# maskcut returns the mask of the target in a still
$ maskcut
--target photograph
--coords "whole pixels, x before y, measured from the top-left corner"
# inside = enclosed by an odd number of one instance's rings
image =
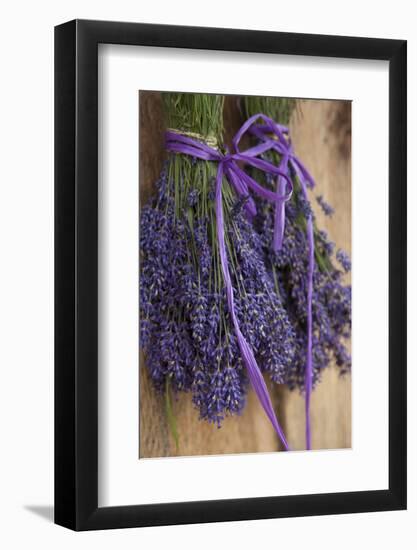
[[[355,368],[351,360],[352,291],[351,266],[351,100],[208,94],[172,91],[138,90],[139,110],[139,358],[138,459],[351,448],[351,378]]]
[[[269,545],[316,550],[356,550],[369,540],[380,550],[416,548],[417,463],[417,338],[417,218],[411,206],[417,204],[416,165],[417,123],[416,79],[417,38],[411,5],[403,0],[377,9],[363,2],[340,11],[331,0],[234,4],[216,0],[196,11],[185,0],[112,3],[95,0],[21,2],[5,3],[2,33],[1,135],[3,147],[1,189],[2,278],[1,413],[2,423],[0,548],[56,550],[142,550],[257,550]]]

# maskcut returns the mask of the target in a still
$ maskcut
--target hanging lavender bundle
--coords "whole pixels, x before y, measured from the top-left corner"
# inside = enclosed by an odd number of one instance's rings
[[[321,373],[333,360],[343,374],[350,369],[351,359],[346,346],[346,340],[350,338],[351,322],[351,287],[343,282],[343,273],[350,271],[350,261],[345,251],[339,250],[334,254],[335,246],[318,226],[301,181],[304,179],[310,188],[314,182],[293,153],[287,127],[291,114],[295,106],[294,100],[273,98],[245,97],[242,106],[247,117],[262,111],[278,123],[277,134],[272,138],[282,142],[283,147],[265,152],[265,158],[278,166],[285,166],[293,182],[293,196],[285,205],[285,223],[281,228],[282,234],[275,251],[270,247],[276,233],[276,216],[270,202],[256,198],[258,215],[255,222],[262,245],[263,257],[277,292],[281,297],[295,333],[294,350],[294,359],[287,373],[286,384],[306,390],[306,355],[308,335],[308,281],[310,250],[308,234],[308,224],[311,219],[314,262],[312,278],[311,314],[312,318],[312,370],[311,383],[313,387],[320,379]],[[257,171],[256,178],[272,190],[277,188],[277,179]],[[270,129],[263,126],[253,130],[253,137],[256,142],[271,138]],[[335,212],[320,196],[316,199],[326,215],[330,216]]]
[[[254,201],[239,191],[239,182],[231,174],[230,178],[219,175],[219,163],[206,159],[217,158],[225,160],[221,146],[223,97],[214,95],[167,93],[163,95],[171,153],[157,183],[155,197],[142,209],[140,225],[140,341],[152,381],[157,391],[189,391],[201,418],[220,425],[226,415],[240,413],[244,407],[249,378],[276,431],[281,434],[262,380],[256,373],[257,365],[279,384],[287,381],[293,368],[296,348],[296,335],[281,296],[265,264],[264,236],[255,231],[252,221]],[[202,149],[213,153],[203,155]]]

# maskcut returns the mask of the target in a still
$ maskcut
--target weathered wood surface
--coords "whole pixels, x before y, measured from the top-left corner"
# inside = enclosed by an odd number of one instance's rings
[[[199,455],[265,452],[277,451],[280,447],[277,438],[253,392],[249,392],[247,405],[241,417],[227,418],[220,429],[198,419],[198,413],[192,404],[190,394],[181,394],[173,403],[173,410],[177,420],[180,443],[178,453],[167,423],[164,399],[154,391],[146,369],[144,358],[141,353],[140,362],[140,442],[139,457],[144,458],[183,455]],[[291,123],[292,138],[296,152],[310,170],[317,183],[316,195],[322,193],[335,208],[338,214],[331,219],[325,218],[313,202],[319,223],[339,245],[350,252],[351,203],[350,187],[350,105],[345,102],[317,101],[299,101]],[[335,368],[329,368],[312,398],[313,449],[350,447],[351,435],[351,389],[350,376],[341,378]],[[140,197],[142,205],[151,194],[165,156],[163,145],[164,124],[160,97],[158,93],[140,92]],[[291,392],[268,382],[275,408],[293,449],[304,449],[304,435],[305,427],[303,398],[296,392]],[[242,122],[236,104],[236,98],[230,97],[226,100],[225,123],[229,138]]]

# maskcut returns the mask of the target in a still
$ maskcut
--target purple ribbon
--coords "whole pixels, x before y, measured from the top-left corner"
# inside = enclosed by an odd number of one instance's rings
[[[258,138],[268,149],[277,151],[281,156],[280,168],[288,175],[291,167],[299,180],[304,198],[308,201],[307,188],[315,185],[314,181],[300,160],[295,156],[289,136],[289,129],[269,119],[265,125],[252,125],[249,132]],[[311,436],[310,403],[312,389],[313,371],[313,358],[312,353],[313,341],[312,299],[313,289],[314,259],[314,235],[312,215],[310,214],[307,220],[307,237],[309,245],[307,295],[307,347],[305,377],[305,406],[306,428],[306,448],[311,450]],[[279,209],[278,205],[275,211],[274,232],[274,241],[273,245],[275,251],[281,249],[283,240],[285,224],[285,206],[282,202]],[[277,185],[277,196],[281,193],[283,181],[279,175]]]
[[[234,292],[228,266],[227,254],[225,245],[222,194],[223,174],[233,186],[239,196],[249,197],[249,188],[261,197],[274,203],[277,209],[290,199],[293,187],[292,182],[286,171],[258,157],[276,146],[274,140],[269,140],[242,152],[239,148],[240,139],[254,125],[257,120],[262,119],[266,125],[275,125],[274,121],[265,115],[259,114],[251,117],[244,123],[232,141],[234,152],[224,155],[219,151],[210,147],[205,143],[175,132],[170,131],[166,132],[166,147],[169,151],[192,156],[204,160],[218,162],[216,181],[215,208],[216,214],[216,227],[222,271],[225,284],[228,307],[242,357],[248,373],[249,379],[263,408],[285,449],[290,450],[282,429],[276,417],[267,387],[252,350],[241,331],[234,307]],[[279,193],[267,190],[252,178],[238,165],[237,160],[265,172],[274,174],[284,180],[283,191]],[[249,215],[253,216],[256,212],[254,201],[250,196],[244,205]]]

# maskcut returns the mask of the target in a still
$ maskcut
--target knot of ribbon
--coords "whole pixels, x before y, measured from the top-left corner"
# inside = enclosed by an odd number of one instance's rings
[[[306,184],[313,185],[313,180],[299,160],[294,156],[290,142],[284,136],[289,131],[263,114],[258,114],[249,118],[242,126],[232,140],[233,151],[225,154],[203,142],[170,130],[166,132],[166,147],[168,151],[188,155],[199,159],[218,163],[215,188],[216,229],[221,267],[225,286],[228,307],[242,358],[248,373],[249,379],[263,408],[285,449],[290,450],[284,434],[278,421],[263,377],[252,350],[241,331],[234,307],[234,292],[229,270],[225,242],[222,194],[223,176],[230,182],[239,197],[245,197],[244,209],[251,219],[256,213],[256,207],[253,199],[249,194],[249,189],[262,198],[275,204],[274,243],[274,250],[278,250],[282,244],[285,219],[285,203],[292,197],[293,187],[288,165],[292,166],[301,183],[304,192],[307,198]],[[307,448],[310,448],[309,402],[312,385],[312,317],[311,313],[312,291],[312,273],[314,258],[314,242],[309,237],[313,238],[313,227],[310,215],[307,226],[310,250],[308,294],[308,345],[306,375],[306,382]],[[238,161],[262,171],[276,176],[278,184],[276,191],[271,191],[261,185],[239,166]],[[240,141],[245,133],[251,133],[262,142],[244,151],[239,150]],[[276,150],[283,156],[279,167],[259,157],[270,150]],[[263,125],[254,124],[260,119],[263,121]]]

